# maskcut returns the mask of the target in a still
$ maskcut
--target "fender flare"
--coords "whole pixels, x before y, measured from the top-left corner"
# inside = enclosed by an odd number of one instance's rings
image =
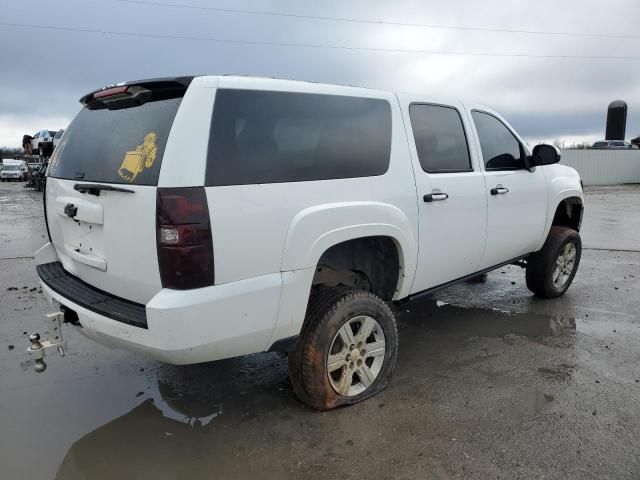
[[[285,244],[281,267],[282,272],[314,268],[324,252],[333,246],[346,241],[364,237],[381,236],[392,238],[398,249],[400,264],[400,273],[395,297],[402,298],[408,295],[417,266],[417,246],[411,223],[406,215],[398,208],[389,204],[378,202],[340,202],[311,207],[300,211],[291,222]]]
[[[549,205],[547,217],[544,232],[542,238],[537,246],[536,251],[542,248],[550,231],[556,211],[561,202],[569,198],[578,198],[584,207],[584,194],[582,190],[575,188],[568,188],[556,193],[550,200],[548,204]]]

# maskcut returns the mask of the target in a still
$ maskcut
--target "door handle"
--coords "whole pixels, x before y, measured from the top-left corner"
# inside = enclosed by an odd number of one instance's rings
[[[437,192],[436,193],[426,194],[423,197],[424,202],[428,203],[436,201],[441,201],[445,200],[449,197],[447,193]]]
[[[509,192],[509,189],[501,185],[497,185],[497,186],[491,189],[490,191],[491,195],[500,195],[505,194]]]

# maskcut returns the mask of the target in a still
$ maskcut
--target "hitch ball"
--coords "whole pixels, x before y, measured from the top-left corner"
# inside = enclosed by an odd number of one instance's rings
[[[33,333],[29,335],[29,340],[31,344],[30,350],[36,352],[34,351],[39,351],[43,349],[43,345],[40,341],[41,337],[38,333]],[[45,371],[47,366],[43,358],[36,358],[34,361],[34,368],[36,372],[40,373]]]
[[[29,335],[29,340],[31,344],[31,348],[34,350],[40,349],[42,348],[42,344],[40,342],[40,335],[37,333],[33,333]]]

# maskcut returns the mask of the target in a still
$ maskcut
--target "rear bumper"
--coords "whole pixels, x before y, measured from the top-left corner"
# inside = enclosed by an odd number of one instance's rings
[[[72,299],[74,303],[102,316],[124,323],[141,328],[147,328],[146,310],[144,305],[122,299],[93,287],[65,271],[59,261],[37,265],[36,269],[42,283],[65,298]]]
[[[175,364],[187,364],[205,362],[268,350],[276,321],[282,281],[282,274],[278,273],[215,286],[185,291],[163,289],[144,306],[147,329],[106,316],[104,311],[97,311],[96,304],[88,303],[85,297],[76,295],[73,289],[53,288],[51,280],[41,279],[42,289],[50,299],[76,312],[81,326],[79,330],[82,334],[102,344],[112,347],[137,351],[162,361]],[[38,266],[38,273],[42,272],[42,265]]]

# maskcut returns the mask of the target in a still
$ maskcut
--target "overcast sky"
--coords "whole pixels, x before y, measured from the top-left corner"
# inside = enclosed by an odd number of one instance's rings
[[[494,107],[529,141],[563,139],[570,141],[594,140],[604,136],[606,109],[610,101],[620,98],[628,103],[627,139],[640,134],[640,60],[545,58],[474,56],[275,46],[61,31],[0,25],[0,146],[18,146],[24,133],[64,128],[81,107],[77,100],[90,90],[119,81],[161,76],[226,73],[259,75],[425,93],[472,100]],[[19,23],[117,32],[215,38],[219,39],[388,49],[510,54],[640,57],[640,1],[636,0],[538,0],[534,1],[472,0],[312,2],[231,0],[147,0],[162,3],[404,23],[497,29],[627,35],[637,38],[621,38],[488,32],[299,18],[152,5],[111,0],[0,0],[0,23]]]

